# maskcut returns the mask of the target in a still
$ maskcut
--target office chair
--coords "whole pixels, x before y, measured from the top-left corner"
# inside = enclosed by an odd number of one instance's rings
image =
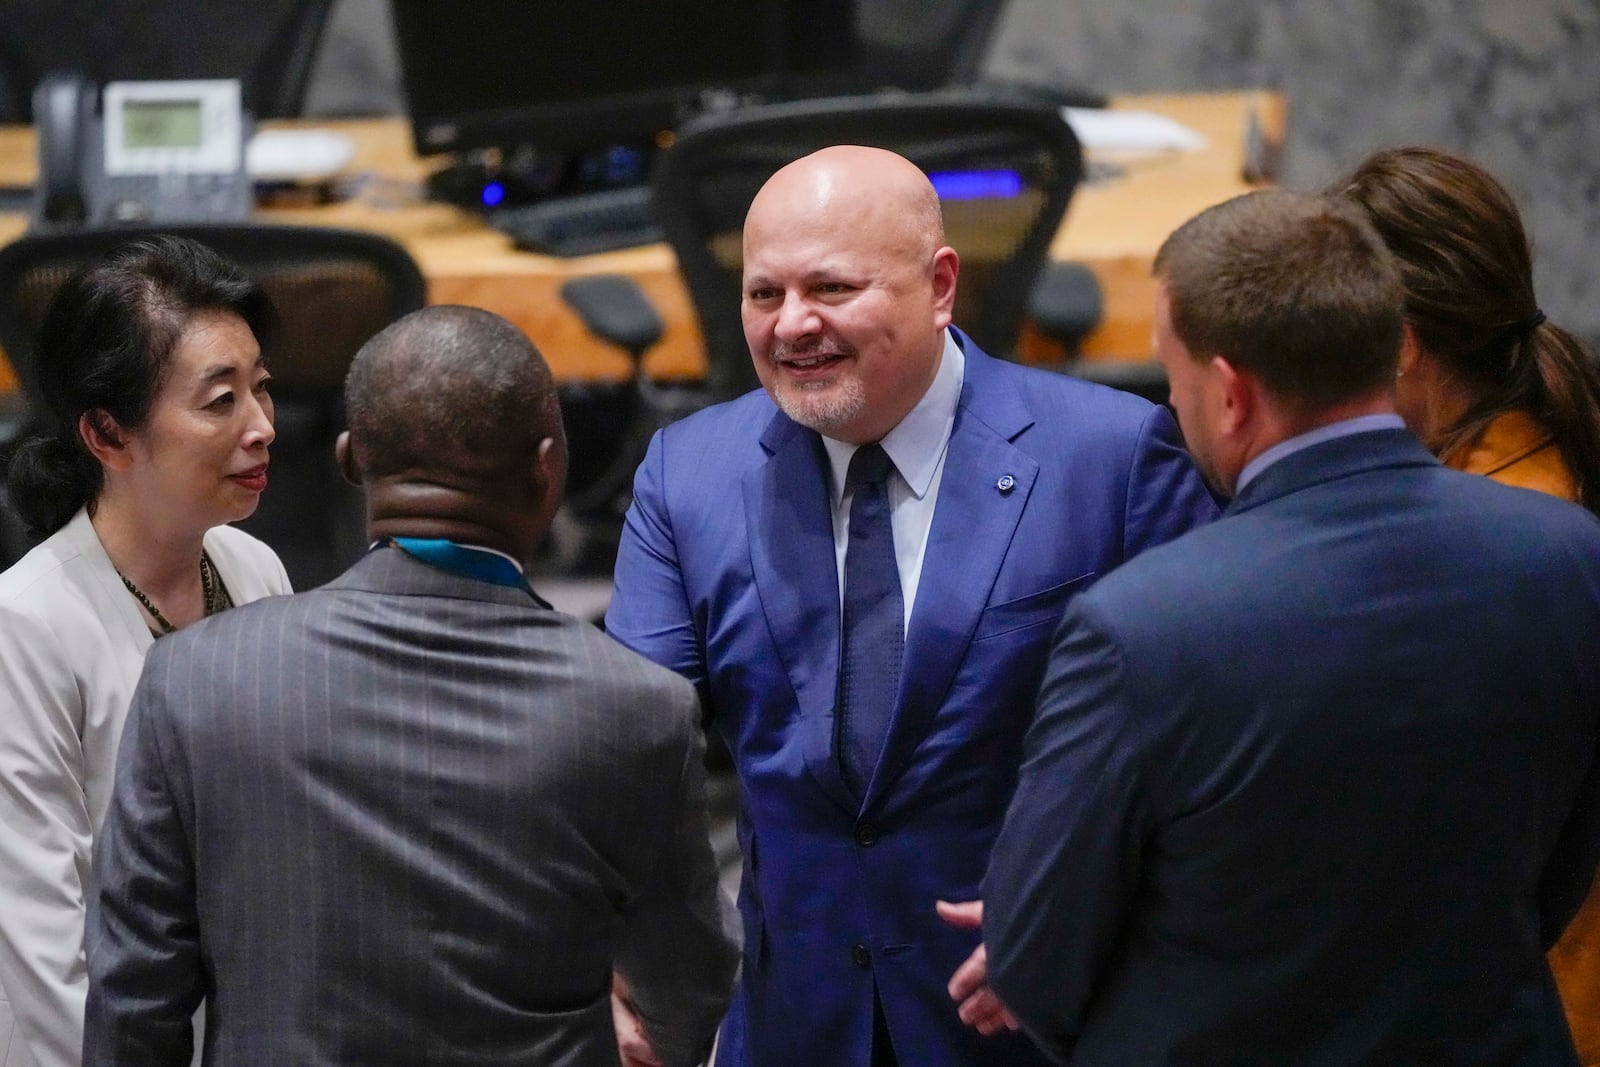
[[[704,405],[704,390],[692,383],[666,383],[653,380],[644,368],[644,355],[659,341],[665,328],[660,316],[633,279],[623,275],[602,274],[574,277],[562,285],[560,295],[590,333],[622,350],[630,359],[630,376],[621,382],[566,381],[557,388],[570,453],[566,496],[556,517],[541,562],[557,572],[611,576],[635,473],[656,430]]]
[[[276,438],[271,448],[271,484],[254,516],[239,524],[277,550],[296,589],[308,589],[337,575],[366,548],[364,502],[359,491],[343,482],[332,459],[334,442],[344,427],[342,392],[346,370],[358,347],[390,322],[425,303],[425,279],[407,251],[380,235],[327,228],[249,224],[241,225],[170,225],[155,229],[117,228],[26,236],[0,249],[0,342],[18,375],[25,398],[38,396],[33,343],[52,295],[74,270],[130,240],[156,232],[184,235],[211,246],[253,276],[269,294],[281,320],[280,346],[271,358]]]
[[[152,80],[234,78],[241,80],[244,108],[258,119],[300,116],[313,63],[334,0],[0,0],[0,123],[30,123],[32,90],[42,77],[56,71],[75,71],[97,84],[115,80]]]
[[[962,260],[954,321],[991,354],[1009,359],[1028,308],[1030,295],[1081,172],[1079,142],[1055,107],[979,90],[948,90],[934,93],[816,99],[709,114],[684,126],[672,147],[662,154],[653,183],[653,206],[689,288],[705,339],[710,401],[730,398],[757,386],[740,319],[743,218],[758,188],[780,167],[819,148],[836,144],[874,145],[897,151],[931,174],[940,189],[947,239]]]
[[[1097,279],[1086,266],[1069,262],[1053,262],[1046,265],[1030,296],[1030,317],[1039,333],[1055,342],[1065,354],[1066,360],[1052,368],[1071,375],[1138,395],[1156,404],[1167,403],[1169,387],[1163,366],[1154,359],[1085,359],[1080,356],[1080,344],[1103,316],[1103,297]]]

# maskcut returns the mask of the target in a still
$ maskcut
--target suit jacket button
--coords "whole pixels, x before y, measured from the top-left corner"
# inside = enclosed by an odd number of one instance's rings
[[[872,822],[864,821],[856,825],[854,833],[854,840],[857,845],[864,848],[871,847],[877,843],[879,836],[876,826]]]
[[[869,967],[871,963],[871,953],[867,946],[858,942],[852,949],[852,961],[856,967],[865,969]]]

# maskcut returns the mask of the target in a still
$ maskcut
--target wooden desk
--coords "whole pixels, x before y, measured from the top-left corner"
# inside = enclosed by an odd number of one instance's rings
[[[432,165],[413,156],[407,123],[397,118],[315,123],[350,135],[357,148],[350,172],[375,178],[355,199],[324,207],[263,210],[262,217],[284,222],[345,226],[388,234],[408,248],[427,277],[429,302],[469,304],[494,310],[515,322],[533,338],[560,379],[619,379],[627,373],[627,357],[591,337],[559,297],[559,286],[571,276],[622,272],[634,278],[659,309],[667,328],[661,343],[648,354],[647,367],[656,377],[699,377],[704,369],[697,324],[671,252],[663,244],[567,260],[514,251],[506,238],[460,208],[420,201],[417,186]],[[1116,99],[1112,106],[1166,114],[1208,138],[1204,149],[1114,159],[1123,172],[1112,180],[1079,188],[1051,251],[1054,258],[1085,263],[1101,281],[1107,312],[1102,326],[1085,342],[1085,358],[1148,358],[1155,288],[1148,272],[1156,249],[1173,228],[1200,210],[1252,187],[1243,179],[1247,125],[1254,120],[1269,143],[1279,142],[1286,119],[1282,98],[1271,92],[1249,92],[1129,96]],[[34,142],[29,127],[0,127],[0,185],[30,185],[36,173]],[[0,245],[21,236],[27,223],[24,215],[0,213]],[[1053,354],[1044,339],[1029,335],[1020,346],[1025,358],[1049,358]],[[0,359],[0,390],[16,388],[10,369]]]

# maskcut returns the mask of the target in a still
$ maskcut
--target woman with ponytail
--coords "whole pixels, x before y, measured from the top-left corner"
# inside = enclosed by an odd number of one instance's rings
[[[1396,388],[1398,410],[1414,431],[1451,467],[1570,499],[1600,516],[1600,368],[1576,338],[1547,320],[1534,295],[1531,252],[1515,202],[1494,178],[1472,162],[1440,150],[1413,147],[1380,151],[1332,190],[1363,208],[1399,261],[1406,290],[1406,327]],[[1549,957],[1582,1061],[1586,1067],[1600,1066],[1600,887],[1600,881]]]
[[[1440,150],[1414,147],[1385,150],[1370,157],[1335,189],[1365,210],[1400,262],[1406,290],[1406,331],[1396,395],[1402,416],[1447,465],[1571,499],[1600,515],[1600,368],[1576,338],[1547,320],[1534,295],[1531,252],[1515,202],[1496,180],[1476,164]]]
[[[155,639],[234,604],[290,590],[282,565],[265,545],[225,524],[251,515],[265,486],[273,417],[261,347],[274,317],[263,292],[234,266],[196,242],[166,236],[132,244],[66,280],[47,311],[37,346],[37,377],[49,430],[21,445],[9,470],[12,503],[39,544],[0,577],[0,978],[16,1022],[12,1047],[25,1046],[37,1067],[66,1067],[79,1063],[86,984],[81,944],[93,841],[106,809],[123,721],[147,650]]]

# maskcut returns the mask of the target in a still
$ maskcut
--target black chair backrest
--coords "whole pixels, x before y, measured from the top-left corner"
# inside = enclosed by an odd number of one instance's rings
[[[255,516],[240,524],[278,550],[297,588],[307,588],[337,575],[362,547],[365,532],[360,494],[339,480],[332,459],[333,442],[343,427],[342,386],[348,366],[359,347],[391,321],[425,304],[425,280],[411,256],[394,241],[376,234],[328,228],[245,224],[241,225],[175,225],[156,228],[118,228],[29,235],[0,248],[0,342],[28,397],[37,396],[34,342],[50,300],[69,275],[129,241],[156,232],[182,235],[207,244],[240,266],[263,286],[277,310],[282,332],[271,360],[277,438],[272,447],[272,481]]]
[[[704,117],[684,126],[672,148],[662,154],[653,183],[653,207],[690,290],[705,341],[712,399],[727,399],[757,385],[740,321],[743,219],[756,191],[777,169],[817,149],[836,144],[872,145],[896,151],[932,175],[976,175],[976,193],[941,197],[947,239],[962,260],[954,320],[992,354],[1009,358],[1022,325],[1032,288],[1082,171],[1079,144],[1056,107],[980,90],[948,90],[935,93],[833,98],[745,108]]]
[[[301,114],[311,69],[334,0],[0,0],[0,122],[31,122],[31,93],[40,78],[56,71],[76,71],[98,85],[113,80],[159,80],[233,77],[241,80],[244,107],[257,118],[295,117]]]

